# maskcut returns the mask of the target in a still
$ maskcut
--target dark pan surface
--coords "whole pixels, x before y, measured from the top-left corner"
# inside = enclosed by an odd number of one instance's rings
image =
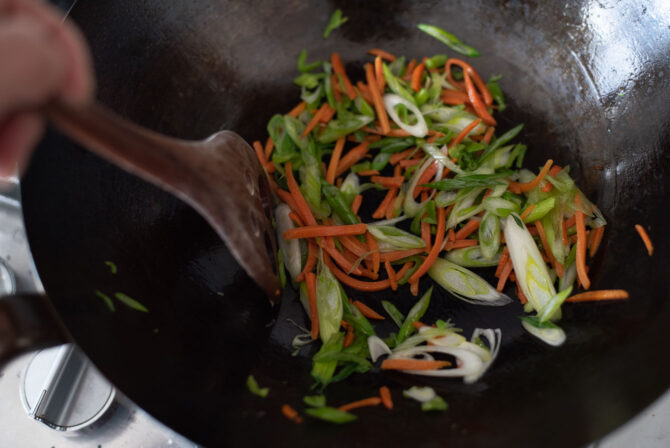
[[[469,334],[473,327],[501,326],[504,344],[497,362],[480,382],[467,387],[458,380],[431,382],[449,402],[450,410],[441,415],[423,415],[415,404],[400,398],[400,389],[421,382],[404,376],[369,374],[327,389],[332,405],[371,395],[380,384],[391,385],[398,406],[393,411],[361,410],[359,422],[340,428],[315,422],[296,427],[278,412],[284,402],[299,408],[310,387],[308,350],[292,358],[290,343],[297,330],[285,319],[306,322],[293,290],[286,290],[278,321],[264,346],[273,312],[202,219],[176,199],[124,173],[51,132],[39,148],[23,184],[25,216],[31,246],[44,286],[74,337],[103,372],[142,407],[179,432],[207,446],[445,446],[577,446],[599,437],[625,422],[665,390],[670,383],[665,331],[670,325],[670,272],[666,198],[670,191],[670,60],[670,10],[660,2],[611,1],[539,2],[529,1],[241,2],[172,0],[79,1],[72,14],[91,42],[98,76],[100,99],[121,114],[151,128],[182,138],[201,138],[219,129],[233,129],[249,140],[265,137],[265,125],[272,113],[289,111],[300,93],[292,84],[297,53],[307,47],[311,59],[324,59],[338,50],[352,75],[360,73],[366,50],[374,46],[414,58],[450,50],[416,30],[415,23],[428,22],[447,28],[484,54],[472,63],[484,77],[499,73],[511,107],[500,120],[503,129],[525,121],[524,140],[530,145],[526,165],[535,168],[549,156],[561,165],[571,164],[581,188],[600,206],[609,222],[605,244],[592,269],[594,288],[627,288],[633,297],[626,303],[565,305],[564,325],[569,340],[554,350],[524,334],[516,317],[522,310],[515,304],[498,310],[470,306],[440,293],[435,296],[427,320],[450,317]],[[121,290],[150,308],[148,315],[119,307],[113,314],[92,294],[97,289],[109,294]],[[242,384],[250,367],[261,384],[272,388],[265,401],[247,394]],[[324,41],[320,35],[333,10],[339,6],[350,21]],[[650,258],[632,227],[637,222],[648,227],[657,248]],[[404,312],[415,300],[403,289],[393,299]],[[103,261],[116,261],[120,272],[112,276]]]

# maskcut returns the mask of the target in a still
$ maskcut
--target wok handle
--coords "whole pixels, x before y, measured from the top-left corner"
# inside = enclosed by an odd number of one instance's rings
[[[25,352],[73,341],[71,336],[58,316],[50,301],[45,295],[32,294],[30,295],[14,295],[0,298],[0,365]]]

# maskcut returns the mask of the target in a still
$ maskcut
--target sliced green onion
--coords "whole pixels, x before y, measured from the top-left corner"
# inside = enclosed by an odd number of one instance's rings
[[[501,239],[501,230],[499,218],[494,214],[487,212],[482,219],[479,229],[479,240],[482,254],[484,258],[491,259],[497,255],[499,251]]]
[[[529,302],[535,310],[541,310],[551,299],[556,293],[553,283],[541,254],[533,238],[517,214],[512,214],[504,219],[504,235],[518,283]],[[558,310],[552,318],[560,318]]]
[[[459,174],[463,174],[464,172],[460,167],[453,162],[449,158],[446,153],[446,145],[442,149],[438,149],[435,145],[426,143],[421,146],[423,150],[435,160],[451,171]]]
[[[429,276],[437,283],[449,292],[464,301],[475,304],[495,306],[502,306],[511,302],[511,299],[506,295],[498,291],[494,288],[480,276],[469,270],[456,264],[441,258],[437,258],[435,262],[428,272]]]
[[[247,388],[251,394],[264,398],[269,394],[270,389],[266,387],[261,389],[253,375],[249,375],[247,378],[246,383]]]
[[[475,202],[480,196],[484,192],[485,188],[468,188],[460,191],[458,199],[454,202],[454,207],[449,215],[446,225],[447,229],[454,227],[459,223],[479,213],[484,208],[482,204],[476,206]]]
[[[316,395],[314,396],[307,396],[303,397],[303,399],[304,403],[311,407],[316,408],[324,407],[326,404],[326,397],[323,395]]]
[[[501,112],[505,110],[507,106],[506,105],[504,96],[502,91],[498,83],[499,80],[502,79],[502,75],[497,75],[490,78],[486,85],[493,98],[496,102],[498,106],[498,112]]]
[[[422,403],[421,407],[422,411],[426,412],[433,411],[445,411],[448,409],[448,405],[441,396],[437,395],[429,401]]]
[[[487,211],[496,215],[502,218],[509,216],[512,213],[516,213],[520,212],[520,208],[518,204],[509,200],[498,197],[488,197],[483,199],[482,204]]]
[[[404,249],[422,248],[425,247],[425,242],[420,238],[410,233],[393,226],[377,225],[369,224],[367,227],[369,232],[376,238],[379,244],[380,250],[384,251]]]
[[[392,154],[390,153],[379,152],[374,158],[371,164],[371,169],[378,171],[382,171],[387,165]]]
[[[146,307],[136,300],[121,292],[114,293],[115,298],[128,307],[135,310],[143,312],[147,312],[149,311]]]
[[[553,346],[559,346],[563,344],[566,339],[566,334],[560,327],[548,321],[544,322],[540,322],[536,316],[523,316],[519,318],[522,320],[522,326],[531,334],[546,343]]]
[[[420,213],[425,205],[414,200],[412,193],[418,184],[420,178],[433,162],[432,158],[427,158],[413,174],[406,192],[403,204],[403,210],[405,215],[409,217],[413,217]]]
[[[399,328],[401,328],[406,317],[399,311],[395,305],[388,301],[382,299],[382,306],[389,316]]]
[[[498,149],[510,141],[518,135],[522,130],[524,125],[520,124],[505,133],[496,139],[481,155],[479,159],[479,164],[483,163],[486,159]]]
[[[415,137],[421,138],[427,135],[428,131],[428,128],[422,114],[414,103],[397,94],[385,94],[383,98],[384,106],[389,116],[399,127]],[[395,108],[398,105],[402,105],[407,108],[409,112],[413,113],[417,121],[413,126],[401,120]]]
[[[423,403],[430,401],[437,396],[433,388],[431,387],[423,387],[413,386],[408,389],[403,391],[403,396],[417,401]]]
[[[549,302],[538,312],[538,317],[540,322],[543,323],[549,320],[550,317],[554,315],[563,303],[570,295],[572,291],[572,286],[569,286],[568,288],[559,292],[551,298]]]
[[[360,221],[347,202],[342,192],[336,187],[324,181],[322,183],[321,190],[332,210],[342,221],[342,223],[350,225],[359,223]]]
[[[317,138],[320,143],[328,143],[333,142],[354,132],[373,121],[373,117],[365,115],[355,115],[351,115],[340,119],[330,121],[323,132]]]
[[[343,300],[339,283],[326,265],[320,262],[316,285],[316,293],[320,335],[323,342],[328,341],[331,337],[339,332],[343,315]]]
[[[295,280],[302,270],[301,263],[301,253],[299,240],[285,240],[283,237],[284,232],[295,227],[293,222],[289,216],[291,210],[289,206],[285,204],[280,204],[275,210],[275,215],[277,230],[277,238],[278,244],[282,253],[284,264],[292,279]]]
[[[343,319],[353,325],[356,331],[365,335],[370,336],[375,335],[374,328],[367,318],[363,315],[357,307],[351,305],[347,299],[342,300],[343,308]]]
[[[376,336],[369,336],[367,340],[368,348],[372,362],[376,362],[381,356],[385,355],[389,355],[392,353],[390,348],[388,346],[383,340]]]
[[[453,50],[464,55],[472,57],[477,57],[481,55],[477,50],[472,47],[465,44],[453,34],[433,25],[423,24],[419,24],[418,28],[446,45]]]
[[[427,184],[425,186],[443,191],[459,190],[464,188],[479,187],[484,187],[488,188],[500,185],[504,185],[507,183],[500,180],[503,178],[507,177],[513,173],[510,171],[506,171],[504,172],[489,174],[466,174],[457,176],[453,178],[440,180],[440,181]]]
[[[118,270],[117,269],[117,264],[112,261],[104,261],[104,263],[109,269],[111,273],[112,274],[116,274]]]
[[[427,69],[436,68],[442,68],[445,64],[448,58],[448,56],[444,54],[437,54],[426,60],[425,66]]]
[[[433,287],[431,286],[428,291],[424,294],[410,310],[399,331],[397,337],[397,342],[400,343],[412,334],[415,330],[413,324],[421,319],[427,310],[430,303]]]
[[[348,17],[343,17],[341,9],[336,9],[333,13],[328,24],[325,29],[323,33],[323,39],[327,39],[332,31],[338,28],[348,21]]]
[[[492,267],[498,265],[502,251],[500,250],[491,258],[485,258],[483,254],[480,246],[473,246],[448,251],[445,257],[448,261],[464,267]]]
[[[323,63],[319,61],[307,64],[306,59],[307,61],[307,50],[303,49],[300,53],[298,57],[297,63],[297,67],[299,71],[304,73],[309,72],[319,67]]]
[[[96,296],[103,300],[106,305],[109,309],[110,311],[115,312],[115,306],[111,298],[107,295],[98,290],[95,290],[94,293]]]
[[[524,220],[525,223],[528,223],[536,221],[542,218],[554,208],[555,204],[555,197],[550,197],[535,204],[534,208]]]
[[[327,362],[313,362],[311,376],[320,384],[325,387],[326,385],[330,383],[338,364],[337,361],[329,361]],[[328,353],[337,353],[341,351],[344,339],[344,333],[338,332],[323,344],[316,355],[324,355]]]
[[[385,80],[390,90],[401,97],[409,103],[414,104],[414,98],[412,94],[403,86],[404,82],[399,79],[384,62],[382,65]]]
[[[315,408],[309,408],[305,410],[305,413],[315,418],[332,423],[341,424],[348,423],[357,419],[357,417],[349,412],[341,411],[335,408],[327,406]]]

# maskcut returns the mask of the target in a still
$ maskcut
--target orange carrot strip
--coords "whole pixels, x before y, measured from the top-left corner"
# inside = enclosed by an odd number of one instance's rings
[[[319,335],[319,321],[317,304],[316,291],[316,275],[312,272],[308,272],[305,277],[308,295],[309,307],[311,323],[311,329],[310,333],[313,340],[317,339]]]
[[[345,173],[350,168],[366,155],[369,150],[368,146],[370,142],[362,142],[362,143],[348,151],[341,159],[338,166],[336,170],[336,176],[339,176]]]
[[[478,241],[474,239],[465,239],[461,240],[458,240],[447,242],[444,247],[444,250],[449,251],[455,249],[468,247],[472,247],[478,245]]]
[[[388,131],[384,131],[381,127],[375,127],[365,126],[361,129],[366,132],[367,132],[381,136],[402,137],[410,137],[411,135],[406,131],[402,129],[391,128],[390,127]]]
[[[288,419],[293,421],[298,424],[301,424],[303,421],[302,417],[299,416],[298,412],[289,405],[288,404],[284,404],[281,409],[282,414]]]
[[[345,412],[363,407],[377,406],[382,403],[381,397],[371,397],[368,398],[349,403],[338,407],[338,410]]]
[[[591,284],[586,271],[586,245],[587,241],[585,225],[585,215],[580,210],[582,206],[582,202],[579,194],[575,194],[575,200],[577,211],[575,212],[577,232],[577,243],[576,262],[578,277],[585,290],[589,289]]]
[[[428,222],[422,221],[420,225],[421,234],[421,238],[422,238],[427,248],[431,247],[431,242],[430,225]]]
[[[401,78],[406,81],[410,79],[411,75],[416,67],[417,62],[418,61],[414,58],[409,61],[405,73],[405,75]]]
[[[303,196],[293,175],[292,166],[292,162],[287,162],[285,165],[286,178],[288,187],[300,215],[305,223],[311,226],[317,225],[317,223],[311,212],[307,203]]]
[[[379,175],[379,171],[377,170],[366,170],[362,171],[359,171],[357,174],[360,176],[374,176]]]
[[[353,326],[348,326],[346,333],[345,338],[343,342],[343,347],[345,348],[351,346],[354,340],[355,336],[354,330]]]
[[[268,138],[265,145],[264,150],[265,159],[269,161],[274,147],[274,143],[271,137],[268,137]]]
[[[629,299],[629,293],[624,290],[596,290],[594,291],[589,291],[574,295],[566,299],[566,302],[576,303],[579,302],[593,301],[608,300],[612,300]]]
[[[329,106],[326,110],[321,116],[319,122],[321,123],[325,123],[327,124],[332,118],[336,112],[336,110]]]
[[[395,358],[391,359],[386,359],[382,362],[381,369],[384,370],[435,370],[450,366],[451,362],[445,361],[422,360],[416,359],[404,359]]]
[[[356,98],[356,93],[347,75],[340,57],[338,53],[334,52],[331,56],[331,62],[334,72],[340,75],[341,78],[345,85],[345,91],[348,97],[352,100]]]
[[[549,174],[553,177],[555,177],[562,169],[562,167],[558,165],[554,165],[549,172]]]
[[[458,105],[466,103],[469,101],[467,94],[456,90],[449,89],[442,92],[441,98],[444,103],[448,105]]]
[[[535,209],[536,205],[534,204],[530,204],[522,213],[520,216],[521,220],[524,221],[530,214]]]
[[[360,268],[360,266],[356,267],[353,262],[349,260],[340,252],[336,249],[334,245],[328,244],[322,240],[318,243],[330,256],[337,265],[344,270],[349,274],[353,274],[359,276],[363,276],[377,280],[378,276],[371,272],[368,272]]]
[[[275,191],[280,200],[287,204],[292,210],[298,212],[299,214],[299,208],[298,208],[292,195],[288,191],[277,188]]]
[[[267,164],[267,160],[265,156],[265,152],[263,147],[260,141],[254,141],[253,143],[253,147],[256,153],[258,159],[262,166],[264,166]]]
[[[487,110],[486,107],[475,88],[470,74],[466,71],[464,74],[465,87],[468,98],[477,115],[487,124],[494,127],[497,123]]]
[[[396,261],[426,252],[428,248],[419,248],[415,249],[411,249],[403,250],[381,253],[380,257],[382,261],[386,262],[387,261],[392,262]],[[399,273],[397,273],[395,277],[400,278]]]
[[[370,88],[370,93],[373,98],[374,106],[383,132],[387,134],[391,130],[388,117],[384,107],[378,85],[373,72],[373,68],[371,64],[366,64],[365,67],[367,82]]]
[[[358,194],[354,199],[351,206],[351,210],[352,210],[354,214],[358,214],[358,212],[361,206],[363,197],[362,195]]]
[[[384,218],[386,210],[389,205],[394,199],[397,192],[397,188],[391,188],[387,193],[384,199],[379,206],[371,216],[375,219],[379,219]]]
[[[379,56],[377,56],[374,61],[375,74],[380,94],[384,93],[386,82],[383,70],[382,58]]]
[[[406,150],[398,153],[393,154],[390,158],[389,161],[392,165],[395,165],[401,161],[402,161],[408,157],[414,152],[416,151],[416,148],[410,148]]]
[[[589,247],[589,253],[590,257],[594,257],[602,241],[604,234],[605,230],[605,226],[601,226],[601,227],[594,229],[590,246]]]
[[[417,165],[421,163],[421,160],[416,159],[412,159],[410,160],[400,160],[397,164],[397,166],[399,166],[402,168],[406,168]]]
[[[392,54],[383,50],[375,48],[368,50],[367,53],[374,56],[378,56],[385,60],[389,62],[392,62],[396,60],[396,57]]]
[[[303,225],[304,227],[304,223],[298,214],[292,211],[289,214],[289,218],[297,225],[302,227]]]
[[[428,327],[428,325],[420,321],[416,321],[412,323],[413,327],[417,330],[418,330],[424,327]]]
[[[497,291],[502,292],[505,286],[507,280],[511,273],[513,269],[513,265],[511,261],[511,260],[508,259],[503,269],[502,269],[496,289]]]
[[[366,234],[366,240],[369,249],[372,253],[372,271],[378,274],[381,262],[381,258],[378,245],[375,237],[368,231]]]
[[[367,318],[378,320],[385,320],[385,317],[381,315],[372,309],[368,306],[358,300],[354,300],[352,304]]]
[[[307,274],[313,270],[317,260],[317,247],[313,240],[308,240],[308,255],[306,263],[301,272],[297,277],[297,281],[300,282],[304,280]]]
[[[482,119],[476,119],[463,129],[448,145],[449,149],[458,144],[478,125],[481,123]]]
[[[467,72],[471,77],[477,87],[483,98],[484,102],[487,106],[491,106],[493,102],[492,96],[486,85],[478,74],[471,65],[462,60],[454,58],[450,58],[445,64],[445,68],[449,82],[458,88],[464,89],[463,83],[456,82],[451,75],[451,65],[457,65],[463,69],[464,74]]]
[[[517,285],[516,293],[519,299],[521,304],[524,305],[526,304],[528,300],[523,292],[523,291],[518,284],[518,279],[515,278],[515,283],[516,281]]]
[[[387,272],[388,278],[390,282],[391,288],[394,291],[396,291],[398,287],[397,279],[396,274],[389,261],[385,260],[384,262],[385,268]]]
[[[566,229],[570,229],[571,227],[575,226],[576,222],[576,216],[574,215],[572,216],[566,220]]]
[[[482,140],[483,143],[489,144],[494,134],[495,130],[495,128],[493,127],[489,127]]]
[[[388,204],[387,205],[384,215],[386,219],[390,219],[394,217],[395,215],[395,205],[397,197],[398,189],[392,189],[392,197]]]
[[[479,228],[481,221],[475,218],[471,218],[465,226],[462,227],[459,231],[455,233],[455,240],[462,240],[470,236],[473,232]]]
[[[509,190],[517,194],[530,191],[537,187],[545,176],[549,171],[554,161],[550,159],[548,159],[544,166],[536,178],[531,181],[526,183],[512,182],[509,185]]]
[[[495,272],[495,277],[500,277],[502,271],[506,264],[509,259],[509,251],[507,247],[505,247],[501,255],[497,268]]]
[[[349,276],[336,267],[327,253],[323,255],[324,262],[335,276],[341,282],[355,289],[363,291],[381,291],[390,287],[390,281],[387,279],[379,281],[372,281],[370,282],[358,280]]]
[[[413,71],[411,77],[411,88],[417,93],[420,89],[421,78],[424,70],[425,64],[425,62],[421,62]]]
[[[342,236],[337,238],[345,249],[350,251],[358,257],[362,257],[368,254],[369,251],[367,245],[363,243],[354,237],[350,236]]]
[[[393,409],[393,403],[391,393],[388,387],[383,385],[380,389],[380,397],[382,401],[382,403],[386,408],[390,410]]]
[[[295,228],[286,230],[283,235],[286,240],[302,238],[314,238],[330,236],[353,235],[365,234],[367,228],[365,224],[361,223],[360,224],[342,225],[333,225],[329,226],[323,225],[310,225],[299,228]]]
[[[316,126],[320,122],[321,117],[330,106],[325,102],[315,113],[305,129],[301,135],[301,139],[302,138],[306,137]]]
[[[378,183],[384,187],[389,188],[400,188],[404,182],[405,179],[404,176],[388,177],[376,176],[372,176],[370,180],[374,183]]]
[[[343,137],[337,140],[332,154],[330,160],[327,171],[326,177],[326,181],[333,185],[336,175],[336,171],[340,161],[341,156],[345,143],[345,138]]]
[[[342,98],[342,91],[336,74],[332,74],[330,78],[334,98],[336,103],[340,103]]]
[[[653,256],[653,251],[654,249],[653,244],[648,234],[645,229],[642,225],[637,224],[636,223],[635,228],[638,233],[643,241],[647,249],[649,256]]]
[[[303,101],[300,103],[291,110],[288,114],[290,116],[296,118],[305,110],[306,110],[307,106],[306,102]]]
[[[410,282],[417,282],[428,270],[434,263],[439,253],[442,249],[442,244],[445,234],[445,208],[438,208],[437,213],[437,227],[434,245],[432,247],[428,255],[422,264],[410,278]]]

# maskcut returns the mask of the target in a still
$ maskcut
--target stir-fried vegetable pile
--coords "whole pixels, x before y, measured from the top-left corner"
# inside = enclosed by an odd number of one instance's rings
[[[628,297],[625,291],[604,291],[568,298],[574,288],[590,289],[587,260],[597,252],[607,224],[597,207],[574,185],[568,166],[559,167],[550,160],[536,172],[521,167],[527,147],[517,141],[522,124],[496,136],[495,112],[506,107],[496,76],[486,83],[468,62],[440,54],[420,60],[397,57],[378,49],[370,51],[375,60],[364,65],[364,80],[351,80],[339,55],[334,52],[329,62],[307,63],[304,50],[298,61],[299,76],[293,81],[301,88],[300,103],[287,114],[273,116],[267,126],[269,137],[266,144],[253,143],[279,203],[276,213],[283,277],[299,287],[301,300],[311,321],[311,339],[321,339],[322,345],[313,358],[312,377],[322,387],[358,372],[366,372],[382,357],[381,369],[433,376],[462,377],[467,383],[477,380],[489,366],[500,348],[501,330],[477,329],[468,341],[450,322],[436,321],[431,327],[420,322],[430,303],[432,287],[424,293],[406,317],[393,305],[394,291],[405,287],[418,297],[420,279],[427,275],[454,297],[474,304],[503,306],[513,301],[504,291],[510,282],[528,315],[521,318],[526,330],[550,344],[561,345],[566,335],[557,325],[564,302]],[[388,291],[387,302],[366,304],[348,299],[344,286],[350,291]],[[380,304],[399,329],[382,341],[370,320],[385,318],[375,310]],[[472,270],[479,268],[495,268],[495,286]],[[360,210],[372,210],[371,218],[362,222]],[[330,408],[308,414],[331,413],[338,409]]]

